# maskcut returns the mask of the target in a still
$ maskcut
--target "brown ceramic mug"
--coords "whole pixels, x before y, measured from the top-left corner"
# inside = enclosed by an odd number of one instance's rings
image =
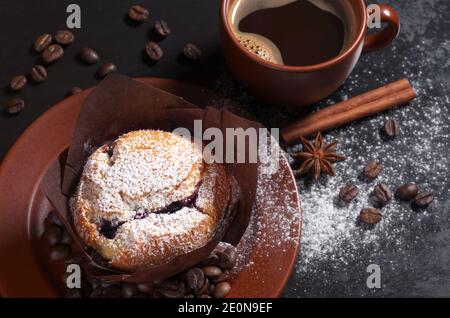
[[[347,78],[356,64],[362,52],[376,51],[383,48],[392,42],[398,34],[400,29],[400,23],[397,13],[392,7],[383,4],[379,5],[381,12],[381,21],[387,23],[387,27],[371,34],[367,34],[367,13],[364,0],[346,0],[343,6],[345,11],[345,21],[343,21],[350,33],[342,51],[337,57],[316,65],[306,66],[288,66],[274,63],[264,60],[241,45],[235,35],[230,25],[230,15],[234,5],[239,0],[222,0],[221,9],[221,42],[227,62],[233,74],[254,96],[263,101],[273,104],[299,106],[312,104],[328,96],[338,88]]]

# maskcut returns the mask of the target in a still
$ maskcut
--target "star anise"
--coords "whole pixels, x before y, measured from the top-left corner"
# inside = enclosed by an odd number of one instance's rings
[[[298,171],[298,175],[309,175],[317,181],[322,173],[325,173],[331,176],[335,176],[336,174],[332,164],[347,159],[343,156],[336,154],[336,147],[338,140],[325,145],[321,134],[319,131],[313,143],[300,136],[300,139],[303,147],[302,152],[292,153],[293,157],[301,161],[301,165]]]

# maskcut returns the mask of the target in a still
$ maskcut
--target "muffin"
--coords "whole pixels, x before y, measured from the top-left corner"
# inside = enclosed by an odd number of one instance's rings
[[[135,271],[168,263],[175,257],[186,254],[204,246],[211,240],[222,223],[235,197],[234,179],[228,174],[225,165],[216,163],[206,164],[202,157],[202,149],[190,140],[168,132],[149,130],[141,130],[124,134],[112,143],[104,145],[96,150],[86,162],[72,206],[75,229],[83,242],[98,253],[115,268],[126,271]]]

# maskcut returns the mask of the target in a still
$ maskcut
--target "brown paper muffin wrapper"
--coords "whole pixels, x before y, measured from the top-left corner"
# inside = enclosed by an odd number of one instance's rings
[[[110,281],[149,282],[166,278],[188,269],[206,259],[219,242],[223,240],[235,245],[239,242],[249,222],[256,192],[258,163],[240,163],[228,165],[230,172],[238,183],[241,193],[237,206],[230,206],[223,221],[219,226],[212,240],[203,247],[184,255],[178,256],[165,265],[156,266],[135,272],[125,272],[112,268],[105,262],[96,257],[96,253],[85,246],[74,229],[69,201],[77,186],[86,160],[93,151],[105,143],[117,139],[121,134],[140,129],[158,129],[168,131],[181,127],[188,128],[193,136],[194,120],[202,120],[202,131],[212,127],[220,129],[224,137],[224,158],[226,154],[226,128],[254,128],[258,131],[260,124],[235,115],[229,112],[210,107],[201,108],[169,93],[126,77],[111,75],[101,82],[98,86],[85,100],[75,126],[70,146],[48,170],[41,183],[41,189],[54,207],[61,220],[80,251],[79,260],[88,276]],[[246,139],[247,156],[250,148]],[[235,141],[235,157],[237,152]]]

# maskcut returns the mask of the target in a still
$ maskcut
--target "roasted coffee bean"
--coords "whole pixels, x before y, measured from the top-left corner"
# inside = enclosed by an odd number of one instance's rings
[[[183,282],[179,280],[176,278],[172,278],[163,282],[159,287],[155,289],[154,294],[167,298],[181,298],[185,296],[186,290]]]
[[[209,278],[215,278],[219,277],[222,273],[223,272],[221,268],[216,266],[207,266],[202,268],[204,275]]]
[[[191,43],[189,43],[184,46],[183,51],[184,56],[189,60],[194,61],[198,60],[201,58],[202,54],[201,50],[195,45]]]
[[[71,95],[75,95],[83,91],[82,90],[80,87],[75,86],[71,88]]]
[[[237,254],[236,249],[235,247],[228,247],[222,252],[218,251],[217,254],[219,258],[219,266],[223,269],[231,269],[235,266],[237,258]]]
[[[63,232],[61,228],[55,225],[49,225],[45,230],[43,234],[44,239],[52,246],[54,246],[60,243],[62,238]]]
[[[405,201],[409,201],[415,198],[419,191],[419,189],[417,185],[413,183],[409,183],[401,185],[397,188],[396,192],[396,196],[401,200]]]
[[[16,115],[20,113],[24,108],[25,107],[25,103],[23,99],[17,98],[13,98],[7,102],[5,109],[6,114],[11,115]]]
[[[128,11],[128,17],[133,21],[137,22],[141,22],[145,20],[149,17],[149,12],[145,7],[138,5],[133,5]]]
[[[75,38],[73,33],[71,31],[67,30],[60,30],[62,31],[58,31],[55,36],[55,41],[60,44],[63,45],[68,45],[72,43],[73,43]]]
[[[213,294],[215,287],[215,285],[210,282],[209,287],[207,293],[209,295]]]
[[[342,187],[339,193],[339,199],[343,202],[348,204],[356,198],[359,192],[359,189],[353,184],[349,183]]]
[[[226,296],[231,290],[231,285],[227,282],[222,282],[218,284],[217,284],[214,290],[213,294],[215,298],[222,298]]]
[[[39,35],[34,44],[34,48],[36,52],[41,52],[51,44],[52,40],[52,36],[49,34],[45,34],[47,33]]]
[[[205,281],[205,277],[203,271],[199,268],[192,268],[186,272],[186,282],[190,289],[194,291],[196,291],[200,290],[203,286]]]
[[[136,285],[137,284],[129,283],[122,283],[121,290],[122,294],[122,298],[131,298],[139,294],[139,291]]]
[[[48,64],[52,63],[58,60],[64,55],[64,51],[62,47],[58,44],[54,44],[49,46],[43,51],[42,56],[43,61]]]
[[[209,289],[210,283],[209,284],[209,279],[205,278],[204,282],[201,288],[193,292],[197,295],[207,294]]]
[[[82,48],[79,54],[80,58],[83,62],[87,64],[92,65],[98,62],[99,61],[99,57],[98,53],[94,50],[90,48],[84,47],[86,48]]]
[[[154,289],[154,285],[151,283],[139,283],[136,285],[139,292],[143,293],[148,294],[152,293]]]
[[[18,75],[18,76],[13,77],[10,82],[10,86],[11,90],[15,91],[19,91],[23,89],[26,85],[27,84],[27,80],[26,76],[22,75]]]
[[[149,57],[151,61],[156,62],[160,60],[163,56],[163,52],[161,48],[157,43],[153,42],[149,42],[146,47],[146,53],[148,57]]]
[[[377,160],[370,160],[364,168],[363,173],[364,176],[369,179],[375,179],[381,172],[383,168],[381,163]]]
[[[102,65],[101,65],[97,72],[98,77],[103,78],[107,76],[108,74],[117,72],[117,68],[115,64],[111,63],[106,63]]]
[[[376,185],[372,193],[371,194],[371,199],[375,206],[382,207],[388,204],[392,197],[391,191],[387,185],[383,183]]]
[[[211,253],[208,257],[208,258],[203,261],[202,260],[202,265],[207,266],[218,266],[220,262],[219,258],[216,253]]]
[[[384,133],[389,137],[394,138],[392,137],[397,137],[400,133],[400,125],[398,121],[394,119],[389,119],[385,122],[384,127]]]
[[[169,26],[166,21],[162,20],[156,20],[155,23],[154,27],[156,32],[160,37],[164,38],[171,34],[171,30]]]
[[[414,205],[419,208],[425,208],[427,207],[433,202],[434,198],[433,194],[430,192],[424,192],[417,194],[417,195],[414,199]]]
[[[55,261],[59,261],[63,260],[68,257],[71,253],[71,247],[68,245],[64,244],[60,244],[53,247],[50,253],[50,258]]]
[[[230,278],[230,274],[228,270],[224,270],[220,276],[216,278],[211,278],[211,282],[215,284],[217,284],[221,282],[228,281]]]
[[[382,218],[382,214],[378,209],[372,208],[365,208],[361,210],[360,215],[360,221],[366,224],[373,225],[374,225],[380,222]]]
[[[47,77],[47,72],[45,68],[41,65],[36,65],[32,68],[31,73],[31,77],[34,81],[39,83],[45,81]]]

